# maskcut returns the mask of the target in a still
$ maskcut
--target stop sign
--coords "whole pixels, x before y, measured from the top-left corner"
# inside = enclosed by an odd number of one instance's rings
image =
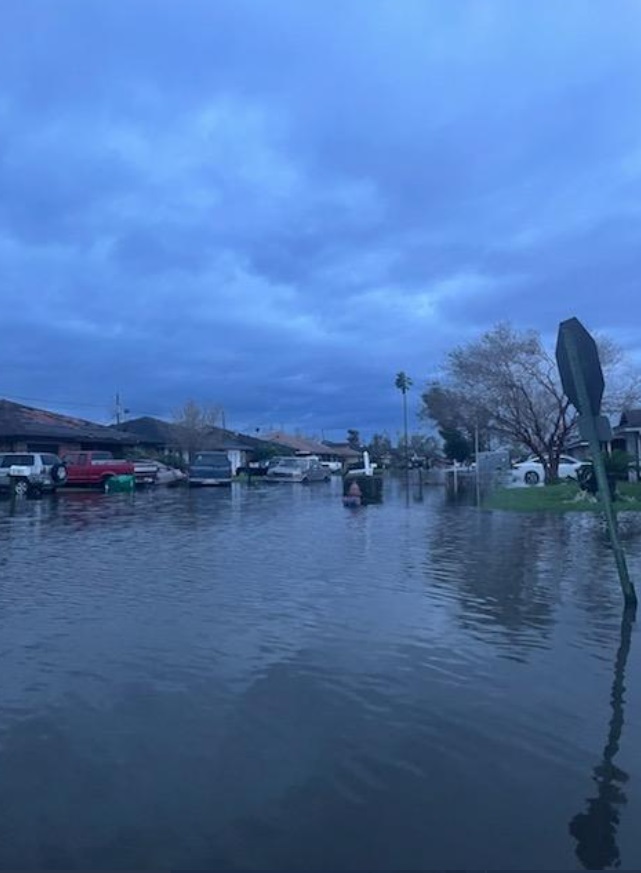
[[[596,343],[594,339],[577,318],[571,318],[560,323],[556,351],[556,356],[563,389],[569,400],[582,415],[599,416],[604,389],[604,379]],[[588,408],[582,408],[581,398],[570,363],[570,356],[575,353],[580,372],[587,390]]]

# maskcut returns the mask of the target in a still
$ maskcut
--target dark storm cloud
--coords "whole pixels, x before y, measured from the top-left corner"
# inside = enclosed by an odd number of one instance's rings
[[[75,401],[84,415],[120,389],[132,410],[165,414],[189,396],[223,403],[232,422],[325,428],[393,426],[398,413],[393,374],[403,368],[418,382],[432,375],[449,346],[505,318],[552,333],[558,320],[575,312],[592,326],[608,328],[638,352],[627,323],[638,293],[641,167],[639,8],[621,1],[614,16],[608,3],[557,5],[386,0],[327,2],[163,0],[38,2],[23,0],[4,9],[0,42],[0,261],[4,309],[12,312],[14,329],[3,346],[0,394]]]

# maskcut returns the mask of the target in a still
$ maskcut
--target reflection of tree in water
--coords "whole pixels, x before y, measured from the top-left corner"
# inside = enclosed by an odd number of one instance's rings
[[[479,514],[475,509],[467,513],[458,508],[451,513],[443,512],[430,519],[430,537],[425,559],[425,573],[431,586],[454,592],[462,608],[460,624],[467,629],[478,630],[484,634],[500,628],[512,655],[518,656],[531,647],[533,641],[526,638],[533,635],[545,638],[551,632],[558,595],[558,568],[565,542],[564,529],[550,525],[547,518],[528,518],[525,524],[520,516],[498,518],[489,514]]]
[[[597,788],[597,796],[587,800],[587,811],[577,814],[569,824],[570,832],[577,842],[576,855],[585,869],[601,869],[620,866],[620,853],[616,839],[620,816],[619,808],[626,803],[626,796],[622,788],[629,776],[613,763],[619,748],[624,718],[624,674],[630,647],[634,613],[627,609],[622,618],[620,644],[617,652],[611,696],[611,707],[612,711],[607,740],[603,753],[602,761],[595,767],[593,778]]]

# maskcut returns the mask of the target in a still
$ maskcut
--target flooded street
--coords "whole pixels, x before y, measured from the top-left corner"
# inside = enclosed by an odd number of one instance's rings
[[[613,559],[596,516],[492,513],[448,504],[440,488],[406,504],[397,482],[387,482],[384,504],[349,511],[340,504],[340,481],[314,486],[235,486],[230,490],[157,490],[130,495],[68,494],[52,500],[0,502],[0,866],[4,868],[95,869],[222,868],[347,869],[478,868],[531,869],[641,867],[641,642],[637,627],[621,629],[621,597]],[[629,514],[621,523],[632,576],[641,590],[641,518]]]

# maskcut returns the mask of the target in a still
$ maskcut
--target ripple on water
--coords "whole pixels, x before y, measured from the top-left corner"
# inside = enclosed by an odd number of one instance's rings
[[[611,554],[594,517],[519,516],[448,505],[436,488],[408,506],[394,483],[388,483],[385,504],[348,513],[340,503],[340,481],[319,488],[235,487],[230,490],[152,491],[129,496],[65,495],[54,501],[0,504],[0,657],[3,679],[0,691],[0,804],[7,813],[0,845],[0,866],[86,866],[204,866],[214,857],[231,867],[384,868],[489,867],[572,868],[577,860],[568,822],[584,808],[608,738],[615,659],[620,639],[620,598]],[[641,681],[634,669],[627,674],[620,765],[628,775],[617,833],[625,864],[641,863],[641,844],[632,824],[639,806],[640,749],[633,738],[641,723]],[[633,572],[641,566],[641,550],[636,521],[623,526]]]

